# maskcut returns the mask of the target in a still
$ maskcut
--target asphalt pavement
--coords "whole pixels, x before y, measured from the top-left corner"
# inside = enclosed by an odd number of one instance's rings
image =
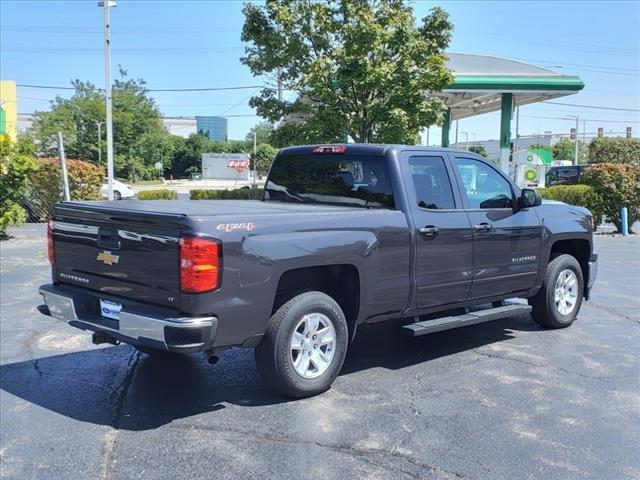
[[[29,237],[1,242],[0,384],[0,474],[5,479],[125,479],[226,478],[259,479],[345,478],[416,479],[640,479],[640,237],[596,237],[601,269],[591,302],[585,303],[576,324],[565,330],[543,330],[527,315],[413,339],[401,336],[396,325],[385,325],[362,328],[332,389],[317,397],[293,402],[270,391],[257,374],[252,350],[234,349],[224,352],[218,364],[211,366],[199,354],[170,360],[149,358],[127,346],[93,346],[89,335],[40,314],[35,308],[41,301],[36,288],[50,279],[45,244]]]

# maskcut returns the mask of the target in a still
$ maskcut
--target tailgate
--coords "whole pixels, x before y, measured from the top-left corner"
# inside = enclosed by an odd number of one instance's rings
[[[104,293],[107,298],[112,295],[131,298],[139,301],[179,308],[180,290],[179,257],[180,215],[120,210],[110,207],[66,203],[56,207],[54,230],[55,263],[53,272],[55,281],[83,287]]]

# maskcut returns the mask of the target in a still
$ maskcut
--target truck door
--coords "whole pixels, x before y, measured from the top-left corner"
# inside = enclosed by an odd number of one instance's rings
[[[414,221],[416,249],[416,256],[414,264],[417,294],[416,307],[423,308],[464,301],[467,297],[471,284],[472,246],[472,234],[471,225],[466,213],[462,208],[460,196],[452,187],[451,179],[455,173],[441,155],[415,155],[408,158],[408,169],[405,173],[405,183],[408,191],[410,208]]]
[[[540,263],[541,233],[541,225],[537,214],[531,209],[518,210],[513,188],[511,184],[503,175],[490,165],[478,159],[456,156],[454,162],[463,201],[473,229],[473,281],[469,297],[476,298],[496,296],[529,289],[534,286]]]

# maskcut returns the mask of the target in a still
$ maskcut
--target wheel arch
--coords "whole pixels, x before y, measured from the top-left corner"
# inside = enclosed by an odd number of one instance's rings
[[[574,257],[580,265],[584,281],[585,289],[582,295],[586,295],[586,287],[589,283],[589,270],[588,265],[591,255],[591,244],[589,240],[577,238],[569,238],[565,239],[558,239],[552,243],[549,251],[549,255],[547,259],[547,265],[556,256],[562,254],[568,254]]]
[[[350,340],[354,338],[356,322],[360,311],[360,290],[361,286],[359,269],[354,265],[346,263],[338,263],[338,264],[307,266],[284,271],[279,278],[272,306],[271,314],[275,313],[279,307],[295,296],[306,291],[320,291],[330,296],[339,304],[345,315],[349,329]]]

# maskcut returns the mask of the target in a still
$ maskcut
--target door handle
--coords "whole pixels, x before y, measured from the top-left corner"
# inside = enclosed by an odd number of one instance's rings
[[[429,225],[430,226],[426,226],[419,229],[420,234],[427,236],[434,236],[438,233],[439,229],[435,226]]]
[[[474,231],[483,232],[488,232],[493,231],[493,226],[487,223],[483,223],[472,226]]]

